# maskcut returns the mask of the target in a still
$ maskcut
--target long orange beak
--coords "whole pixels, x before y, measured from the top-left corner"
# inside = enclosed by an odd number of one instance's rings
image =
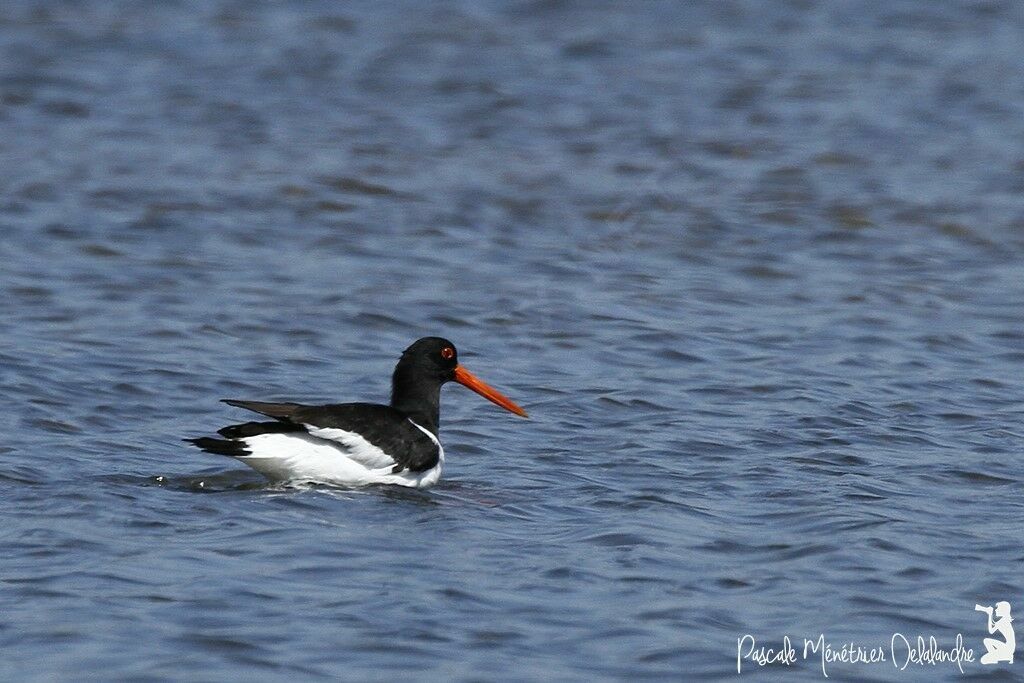
[[[468,388],[501,407],[522,417],[528,417],[525,411],[508,398],[492,387],[483,382],[467,370],[462,365],[457,365],[455,369],[454,380],[460,384]]]

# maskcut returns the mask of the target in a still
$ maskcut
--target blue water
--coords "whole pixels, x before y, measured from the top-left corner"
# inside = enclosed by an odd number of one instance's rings
[[[973,608],[1006,600],[1021,608],[1024,412],[1024,73],[1019,66],[1024,10],[1017,2],[703,3],[448,2],[422,3],[59,2],[7,0],[0,9],[0,657],[0,680],[674,680],[736,678],[736,639],[747,633],[776,648],[786,635],[888,647],[892,634],[933,636],[948,649],[959,632],[980,658],[986,619]],[[528,409],[531,420],[519,420],[455,385],[444,390],[441,434],[448,460],[442,483],[430,491],[273,488],[248,468],[180,443],[244,417],[217,400],[385,401],[394,360],[414,338],[438,334],[454,340],[466,365]],[[831,664],[837,680],[963,680],[956,666]],[[741,678],[823,680],[814,657],[789,666],[745,664]],[[1021,676],[1017,665],[964,664],[967,676]]]

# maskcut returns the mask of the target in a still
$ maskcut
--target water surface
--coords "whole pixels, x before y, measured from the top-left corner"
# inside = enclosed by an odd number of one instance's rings
[[[959,631],[980,656],[985,619],[972,606],[1020,599],[1024,326],[1023,73],[1020,69],[1021,6],[1010,2],[824,4],[489,2],[346,4],[57,2],[9,0],[0,11],[0,449],[0,679],[213,680],[568,680],[733,678],[738,636],[778,643],[784,635],[886,645],[893,633],[934,635],[948,648]],[[430,492],[271,488],[245,467],[180,443],[245,416],[216,400],[385,401],[393,362],[410,341],[430,333],[455,340],[466,365],[527,408],[532,419],[521,421],[456,386],[444,390],[441,434],[449,461],[442,483]],[[906,670],[835,665],[833,679],[959,679],[950,665]],[[813,661],[744,674],[820,679]]]

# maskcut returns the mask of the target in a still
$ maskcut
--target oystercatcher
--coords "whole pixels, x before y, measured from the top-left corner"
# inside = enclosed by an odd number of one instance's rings
[[[440,387],[451,380],[459,383],[507,410],[526,418],[525,410],[460,366],[455,345],[440,337],[424,337],[405,349],[393,372],[391,405],[354,403],[313,406],[294,403],[271,403],[226,399],[222,402],[270,417],[275,421],[238,423],[218,430],[223,439],[208,437],[184,439],[207,452],[234,457],[274,481],[322,483],[347,486],[390,484],[420,488],[430,487],[440,479],[445,454],[438,438]]]

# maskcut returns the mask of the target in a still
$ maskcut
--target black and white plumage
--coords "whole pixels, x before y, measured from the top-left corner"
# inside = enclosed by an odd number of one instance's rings
[[[227,399],[223,402],[270,417],[273,421],[248,422],[224,427],[217,432],[222,438],[203,437],[187,440],[207,452],[234,457],[274,481],[313,482],[350,486],[390,484],[421,488],[431,486],[440,479],[445,454],[438,438],[440,387],[449,381],[457,381],[506,409],[525,417],[524,410],[460,366],[454,344],[442,338],[429,337],[417,341],[403,353],[393,374],[391,405],[354,403],[314,406],[291,403],[270,403]]]

